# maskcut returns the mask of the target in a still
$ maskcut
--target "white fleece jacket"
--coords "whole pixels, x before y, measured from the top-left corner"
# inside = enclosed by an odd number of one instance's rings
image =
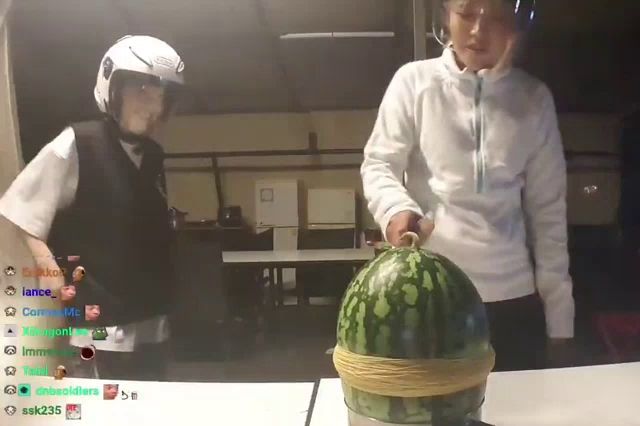
[[[476,73],[458,68],[452,50],[446,49],[440,58],[406,64],[399,69],[390,84],[381,103],[375,125],[366,147],[361,172],[367,205],[382,230],[386,230],[389,219],[399,211],[408,210],[433,218],[435,230],[425,247],[445,255],[461,267],[471,278],[485,302],[501,301],[533,294],[537,289],[544,303],[549,337],[566,338],[573,336],[574,310],[567,244],[566,199],[566,168],[553,97],[546,85],[515,67],[498,75],[484,70]]]

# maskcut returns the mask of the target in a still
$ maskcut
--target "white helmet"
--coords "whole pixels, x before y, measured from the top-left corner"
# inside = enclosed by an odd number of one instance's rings
[[[119,104],[118,93],[123,80],[130,78],[152,78],[155,83],[167,86],[184,85],[184,63],[176,51],[168,44],[154,37],[138,35],[134,36],[128,35],[118,40],[106,53],[103,58],[98,72],[94,95],[99,109],[104,113],[114,116],[119,115]]]

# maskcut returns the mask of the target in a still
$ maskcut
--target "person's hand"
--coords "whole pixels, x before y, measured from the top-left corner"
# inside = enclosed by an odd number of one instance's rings
[[[561,368],[575,366],[577,360],[576,357],[575,342],[571,339],[549,338],[547,342],[547,363],[550,368]]]
[[[411,211],[403,211],[393,215],[388,224],[385,232],[387,240],[392,246],[397,247],[409,246],[413,243],[410,238],[406,238],[405,234],[408,232],[413,232],[417,234],[422,244],[427,240],[433,231],[434,227],[434,223],[428,219],[421,216]]]

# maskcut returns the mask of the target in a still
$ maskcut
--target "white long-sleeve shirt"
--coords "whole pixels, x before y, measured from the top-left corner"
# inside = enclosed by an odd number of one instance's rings
[[[18,176],[0,200],[0,214],[29,234],[43,241],[47,241],[52,224],[57,212],[71,206],[74,202],[79,181],[79,163],[74,130],[68,127],[43,148]],[[92,344],[99,350],[107,351],[128,352],[134,351],[137,345],[148,343],[161,343],[169,338],[169,328],[167,316],[162,315],[134,323],[106,327],[108,335],[106,340],[93,341],[91,336],[73,335],[69,341],[72,346],[81,347]],[[139,168],[142,161],[142,155],[136,152],[131,144],[121,143],[124,149],[135,166]]]
[[[406,210],[432,218],[436,227],[425,247],[448,257],[467,273],[485,302],[503,301],[532,294],[537,290],[544,302],[548,335],[553,338],[572,338],[574,331],[574,309],[567,243],[566,200],[566,167],[553,97],[546,85],[519,69],[510,69],[499,74],[483,70],[477,73],[459,69],[452,50],[446,49],[441,57],[407,64],[398,70],[384,95],[374,128],[366,146],[361,172],[368,207],[384,232],[393,214]]]

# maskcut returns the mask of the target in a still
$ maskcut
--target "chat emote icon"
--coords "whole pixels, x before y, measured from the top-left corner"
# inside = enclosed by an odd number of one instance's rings
[[[17,291],[15,287],[13,286],[7,286],[5,290],[5,294],[8,296],[12,296],[16,294]]]
[[[7,366],[9,367],[5,367],[4,371],[6,376],[15,376],[17,371],[16,367],[12,366]]]
[[[15,307],[7,307],[5,310],[5,315],[8,317],[15,317],[17,311]]]
[[[14,395],[17,391],[17,389],[15,385],[6,385],[4,388],[4,393],[8,395]]]
[[[17,350],[15,345],[9,345],[4,347],[4,353],[7,355],[15,355]]]
[[[72,275],[72,281],[74,284],[78,284],[82,281],[85,276],[86,272],[85,268],[82,266],[78,266],[73,270]]]
[[[92,332],[92,339],[98,341],[102,341],[106,340],[109,335],[105,327],[96,327]]]
[[[6,406],[4,409],[5,413],[10,416],[12,416],[17,412],[17,408],[14,406]]]
[[[81,404],[66,404],[66,411],[65,409],[66,416],[66,420],[81,420]]]
[[[13,266],[9,266],[4,269],[5,276],[14,276],[16,273],[16,271],[14,267]]]
[[[65,377],[67,376],[67,371],[65,367],[66,366],[60,365],[55,369],[54,376],[55,380],[61,380]]]
[[[92,360],[95,356],[96,350],[95,346],[91,345],[87,345],[82,348],[80,352],[80,358],[85,361]]]

